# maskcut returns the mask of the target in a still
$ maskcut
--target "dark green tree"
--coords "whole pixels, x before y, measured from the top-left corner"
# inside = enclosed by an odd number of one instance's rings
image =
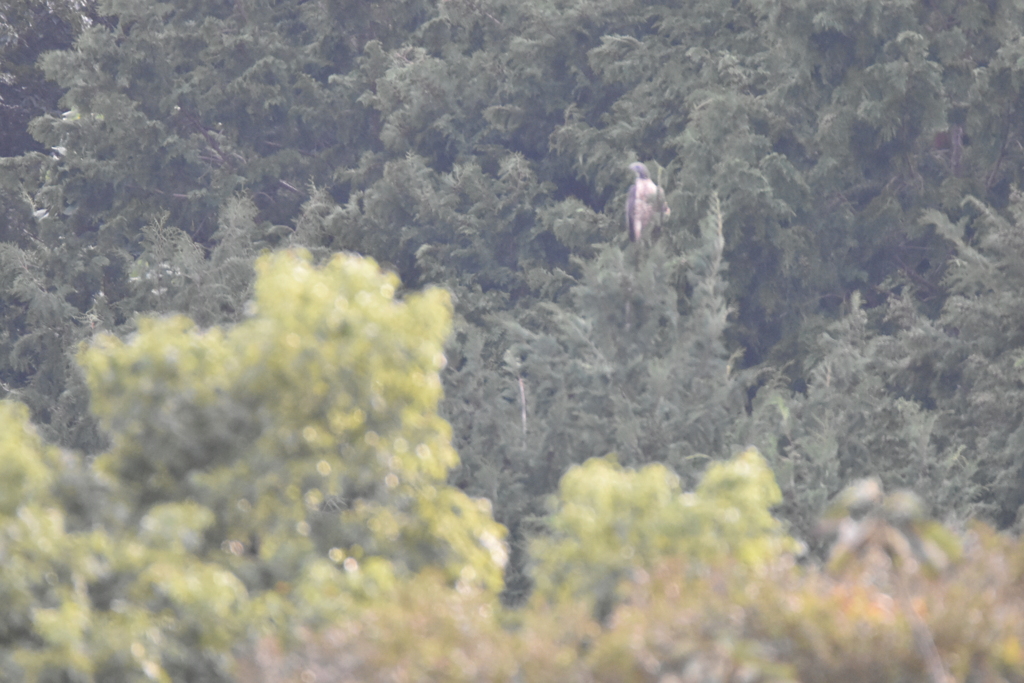
[[[691,484],[706,462],[754,442],[778,471],[788,517],[805,534],[826,500],[854,476],[879,475],[887,485],[912,486],[953,517],[982,511],[1009,525],[1016,515],[1008,447],[1019,422],[1012,411],[956,421],[989,396],[986,382],[968,383],[954,407],[929,383],[953,381],[958,363],[973,356],[949,330],[947,300],[961,296],[948,274],[961,256],[932,213],[964,227],[965,244],[984,232],[973,195],[996,220],[1010,220],[1021,134],[1017,60],[1024,15],[1010,0],[898,1],[673,0],[659,4],[626,0],[479,0],[355,2],[108,2],[89,6],[73,47],[44,54],[38,65],[64,96],[28,126],[38,147],[0,162],[0,378],[5,395],[25,400],[48,439],[95,453],[107,447],[87,412],[88,393],[73,363],[75,348],[98,330],[128,335],[141,314],[183,312],[204,327],[243,319],[257,253],[280,246],[306,247],[322,262],[338,250],[368,254],[398,273],[405,288],[440,284],[452,293],[455,311],[442,409],[463,459],[451,480],[475,495],[487,495],[517,540],[567,466],[615,450],[626,465],[663,460]],[[628,162],[648,162],[673,211],[653,241],[623,252],[621,205],[629,181]],[[717,238],[702,227],[711,196],[720,197]],[[9,11],[8,26],[29,26],[26,13]],[[79,5],[49,4],[59,17]],[[989,360],[1016,348],[1010,339]]]
[[[0,157],[18,156],[28,151],[45,151],[43,147],[29,134],[28,123],[35,117],[57,111],[62,91],[56,84],[49,82],[37,65],[40,55],[46,51],[70,48],[79,33],[96,19],[94,0],[63,0],[44,2],[33,0],[10,0],[0,4]]]

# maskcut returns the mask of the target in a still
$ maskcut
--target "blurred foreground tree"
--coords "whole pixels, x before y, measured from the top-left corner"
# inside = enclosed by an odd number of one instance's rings
[[[755,568],[767,564],[784,552],[797,550],[798,544],[782,533],[782,526],[769,512],[782,498],[766,461],[752,448],[726,462],[710,465],[694,493],[682,493],[678,476],[662,465],[653,463],[636,472],[622,469],[611,459],[593,459],[568,471],[560,482],[558,504],[548,521],[549,534],[537,537],[532,548],[537,598],[552,601],[583,597],[595,600],[598,613],[606,616],[615,605],[621,583],[636,570],[649,570],[665,557],[684,556],[696,563],[707,564],[729,557]]]
[[[247,594],[243,583],[226,568],[200,558],[195,552],[214,517],[207,508],[185,501],[152,507],[135,525],[99,524],[76,528],[74,512],[61,496],[61,482],[74,472],[75,484],[87,483],[93,475],[76,469],[77,458],[45,446],[28,423],[26,407],[6,401],[0,404],[0,459],[3,469],[0,520],[0,590],[5,606],[0,633],[0,671],[4,680],[20,681],[187,680],[198,676],[210,681],[226,675],[226,653],[246,625]],[[90,501],[115,518],[117,512],[109,495],[116,486],[99,488],[105,500]]]
[[[0,662],[10,679],[49,680],[62,676],[79,680],[224,680],[231,666],[230,649],[244,637],[298,625],[332,623],[359,601],[389,595],[397,583],[431,567],[449,584],[497,595],[506,554],[503,528],[492,521],[489,501],[472,499],[444,483],[448,469],[457,463],[448,425],[436,414],[450,309],[445,292],[433,289],[395,301],[396,277],[382,274],[371,260],[339,255],[318,270],[303,253],[283,253],[258,262],[259,279],[248,319],[232,328],[200,330],[184,317],[144,320],[130,341],[104,335],[81,353],[96,411],[114,443],[88,470],[74,469],[80,459],[45,448],[27,430],[25,410],[4,403],[0,548],[4,560],[0,591],[9,607],[0,640]],[[81,482],[63,483],[76,471]]]
[[[876,481],[859,482],[836,500],[829,520],[839,531],[832,568],[797,562],[793,547],[767,509],[779,496],[764,462],[752,448],[710,469],[696,491],[682,494],[675,477],[657,464],[632,472],[599,458],[567,473],[550,523],[553,536],[537,543],[536,575],[541,591],[526,608],[502,612],[491,596],[476,590],[455,590],[427,574],[398,590],[398,600],[369,603],[324,631],[305,631],[289,643],[267,639],[244,663],[239,680],[263,683],[320,680],[504,681],[633,683],[820,682],[851,679],[873,683],[968,681],[1012,682],[1024,678],[1024,545],[978,524],[959,539],[925,514],[918,498],[901,490],[884,497]],[[616,593],[605,614],[595,616],[593,607],[613,586]]]

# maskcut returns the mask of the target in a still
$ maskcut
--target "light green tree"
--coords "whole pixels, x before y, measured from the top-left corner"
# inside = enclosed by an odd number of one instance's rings
[[[648,571],[664,558],[684,556],[694,562],[708,564],[731,557],[754,568],[798,547],[796,542],[783,533],[782,525],[769,510],[783,500],[770,469],[756,449],[749,448],[728,461],[710,465],[695,491],[683,493],[678,476],[661,464],[650,464],[639,470],[624,469],[611,457],[592,459],[569,470],[560,482],[558,504],[548,521],[549,535],[537,538],[533,544],[534,572],[538,595],[555,601],[592,596],[599,612],[606,614],[614,603],[620,584],[638,570]]]
[[[450,443],[450,427],[436,414],[450,310],[447,294],[436,288],[396,301],[397,277],[381,273],[372,261],[340,254],[318,269],[300,252],[269,256],[259,261],[256,294],[249,319],[231,329],[198,330],[184,317],[141,321],[138,334],[127,342],[105,335],[81,356],[94,395],[93,408],[116,438],[112,449],[98,459],[97,467],[120,483],[129,513],[138,518],[157,503],[191,500],[212,511],[216,520],[206,536],[203,552],[222,557],[253,588],[283,588],[313,570],[334,572],[341,568],[375,577],[380,588],[396,573],[410,573],[430,564],[443,567],[452,579],[460,577],[500,590],[504,531],[491,520],[489,505],[445,485],[445,476],[459,460]]]
[[[67,468],[74,468],[78,459],[45,446],[29,422],[26,406],[7,401],[0,404],[0,570],[0,598],[5,606],[0,622],[0,677],[12,681],[85,680],[181,680],[183,676],[204,676],[209,680],[227,674],[225,655],[239,633],[244,632],[248,598],[244,584],[226,568],[193,553],[214,515],[194,502],[168,503],[151,508],[135,527],[74,528],[58,493]]]
[[[235,327],[200,330],[184,317],[140,320],[137,334],[126,341],[103,335],[80,353],[95,409],[113,444],[86,470],[78,457],[46,447],[29,427],[24,406],[0,403],[0,593],[7,607],[0,621],[0,667],[4,680],[227,680],[233,672],[232,650],[244,637],[332,621],[355,604],[388,596],[405,579],[428,569],[453,586],[494,596],[502,587],[505,530],[492,519],[488,500],[475,500],[444,483],[449,469],[458,462],[447,423],[436,414],[450,312],[446,293],[435,289],[396,300],[397,279],[357,256],[339,255],[318,269],[305,254],[288,252],[262,258],[249,318]],[[69,504],[66,467],[96,493],[84,511]]]

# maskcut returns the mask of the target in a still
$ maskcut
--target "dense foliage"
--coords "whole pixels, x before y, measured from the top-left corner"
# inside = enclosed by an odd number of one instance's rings
[[[25,404],[42,440],[22,435],[23,409],[5,408],[12,474],[5,519],[45,526],[49,549],[0,549],[38,569],[1,637],[9,653],[29,644],[41,654],[18,663],[39,670],[57,661],[86,676],[148,660],[173,679],[227,672],[223,648],[253,614],[336,628],[303,641],[313,662],[330,637],[368,648],[351,676],[390,661],[337,620],[340,602],[296,608],[262,599],[341,572],[328,552],[377,578],[351,593],[372,603],[379,590],[429,614],[424,586],[438,584],[439,619],[460,623],[462,610],[500,613],[492,591],[504,584],[504,605],[551,599],[551,617],[527,616],[519,626],[483,620],[465,661],[490,662],[498,679],[532,656],[572,678],[592,675],[545,660],[587,650],[591,667],[621,646],[601,639],[629,620],[624,595],[641,604],[688,556],[706,528],[673,508],[713,479],[717,464],[754,445],[775,476],[756,504],[775,505],[784,531],[822,559],[829,544],[815,529],[831,498],[861,477],[918,493],[928,515],[963,531],[974,517],[1007,531],[1024,525],[1024,318],[1016,301],[1024,284],[1023,7],[1014,0],[381,0],[377,2],[280,0],[0,0],[0,397]],[[144,569],[162,562],[174,576],[187,565],[225,579],[220,634],[195,623],[160,638],[160,658],[104,647],[143,622],[154,579]],[[882,674],[781,655],[778,631],[758,631],[760,603],[723,629],[765,677],[910,677],[921,629],[902,605],[874,636],[895,649]],[[652,498],[620,514],[649,522],[637,538],[649,583],[630,574],[636,562],[570,553],[571,509],[599,491],[598,481]],[[968,647],[918,605],[944,662],[957,676],[1017,670],[1011,635],[993,615],[991,637]],[[646,163],[673,211],[636,245],[625,236],[622,206],[636,159]],[[1014,544],[975,530],[960,572],[912,587],[926,603],[999,566],[1016,567]],[[780,541],[775,589],[829,601],[841,579],[786,565],[792,546]],[[749,570],[739,545],[717,562],[726,586]],[[743,522],[764,542],[783,531],[744,509]],[[401,612],[387,601],[368,608],[386,631]],[[865,605],[895,591],[857,578]],[[371,256],[395,274],[386,277],[340,251]],[[1000,602],[1013,601],[1008,568],[994,584]],[[562,620],[593,607],[597,620],[570,629]],[[331,315],[358,316],[356,343]],[[187,529],[177,541],[139,525]],[[700,672],[747,666],[725,656]],[[62,609],[51,630],[31,614]],[[576,642],[540,636],[554,622]],[[183,656],[198,643],[210,643],[209,658]],[[175,592],[169,606],[206,600]],[[402,637],[427,638],[426,620]],[[341,290],[351,309],[328,310]],[[699,642],[682,629],[666,643]],[[261,252],[298,249],[261,262]]]
[[[69,481],[59,454],[32,434],[22,405],[3,402],[4,436],[0,594],[6,596],[0,655],[5,680],[16,680],[19,668],[31,680],[49,680],[56,672],[86,680],[219,680],[231,675],[230,648],[249,633],[330,622],[357,603],[392,591],[395,584],[430,567],[460,585],[500,591],[506,554],[503,528],[492,520],[488,500],[474,500],[444,482],[448,470],[457,463],[447,424],[436,413],[448,318],[447,295],[436,289],[395,302],[395,279],[361,258],[338,256],[317,270],[301,255],[287,253],[263,259],[249,318],[229,329],[198,330],[185,318],[144,319],[128,343],[103,335],[81,354],[96,411],[112,438],[112,447]]]

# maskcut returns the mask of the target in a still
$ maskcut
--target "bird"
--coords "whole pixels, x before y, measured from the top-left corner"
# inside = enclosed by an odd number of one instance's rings
[[[637,175],[635,181],[628,191],[625,206],[626,224],[629,237],[631,241],[636,242],[640,239],[644,229],[653,224],[655,216],[659,213],[666,217],[670,215],[670,209],[665,200],[664,192],[650,178],[649,171],[643,163],[635,162],[628,167]]]

